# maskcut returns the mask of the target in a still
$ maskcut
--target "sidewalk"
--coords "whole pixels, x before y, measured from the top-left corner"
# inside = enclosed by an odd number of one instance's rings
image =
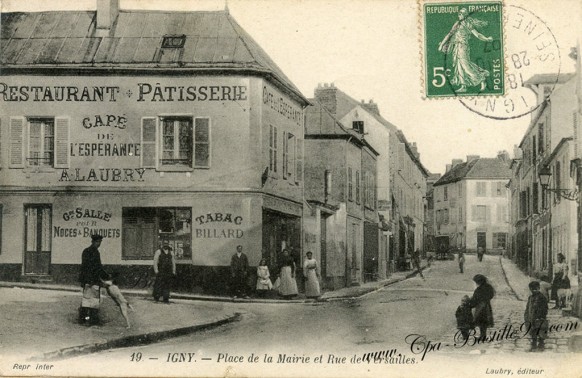
[[[45,361],[59,359],[116,348],[148,344],[238,320],[241,314],[227,310],[225,306],[216,304],[216,302],[245,303],[257,302],[264,303],[309,303],[317,300],[300,298],[289,300],[252,298],[248,299],[180,293],[172,293],[172,304],[155,303],[147,290],[121,290],[135,309],[128,312],[132,323],[131,329],[125,329],[125,321],[112,299],[104,294],[100,312],[101,325],[90,327],[79,325],[77,321],[77,310],[80,304],[80,288],[76,286],[17,282],[0,282],[0,355],[7,357],[11,355]],[[387,279],[326,292],[316,301],[331,301],[356,298],[416,275],[415,271],[394,273]],[[207,302],[187,303],[192,300]]]
[[[111,298],[104,296],[100,311],[101,326],[88,327],[77,323],[78,308],[80,304],[80,291],[44,290],[0,287],[0,353],[3,357],[16,356],[20,358],[45,361],[71,357],[76,355],[92,353],[113,348],[142,345],[185,334],[237,320],[240,314],[223,309],[217,311],[217,306],[210,303],[184,303],[179,300],[173,300],[171,304],[156,303],[149,299],[138,297],[127,297],[135,310],[128,313],[133,325],[130,329],[125,329],[125,322],[117,307]]]

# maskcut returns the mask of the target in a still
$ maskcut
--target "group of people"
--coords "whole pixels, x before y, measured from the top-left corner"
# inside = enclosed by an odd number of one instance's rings
[[[83,291],[82,303],[79,309],[79,322],[88,325],[95,325],[99,323],[99,309],[101,301],[101,288],[103,287],[118,306],[128,328],[131,326],[128,311],[133,308],[124,297],[117,285],[115,278],[105,271],[101,262],[99,248],[104,238],[100,235],[91,235],[92,242],[90,246],[83,250],[79,280]],[[298,295],[296,276],[297,267],[294,259],[285,248],[282,253],[277,280],[272,283],[266,259],[261,259],[257,271],[256,290],[259,296],[264,297],[269,290],[277,289],[280,295],[285,298],[291,298]],[[164,241],[154,254],[153,265],[155,276],[152,295],[155,302],[162,301],[169,304],[171,287],[176,275],[176,263],[174,253],[168,241]],[[248,257],[243,253],[243,248],[240,244],[236,249],[236,253],[232,256],[230,265],[231,279],[230,285],[234,297],[248,298],[248,289],[247,280],[250,274]],[[305,295],[309,298],[318,298],[321,294],[319,280],[320,276],[318,263],[313,257],[312,252],[307,252],[303,267],[303,273],[305,280]]]
[[[284,248],[279,267],[279,271],[275,283],[272,282],[266,258],[261,259],[257,268],[257,278],[255,289],[259,297],[265,297],[268,292],[274,289],[284,298],[289,299],[298,295],[298,290],[296,278],[297,267],[294,258],[290,255],[288,250]],[[249,298],[248,293],[249,289],[247,283],[250,272],[248,258],[242,251],[242,246],[239,245],[235,254],[232,256],[230,265],[231,273],[231,286],[233,297]],[[307,252],[303,267],[303,275],[305,279],[305,295],[309,298],[318,298],[321,294],[319,280],[320,277],[318,263],[313,257],[312,252]]]

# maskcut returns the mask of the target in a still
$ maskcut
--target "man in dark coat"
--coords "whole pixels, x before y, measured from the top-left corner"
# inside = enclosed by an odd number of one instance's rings
[[[529,296],[524,316],[525,323],[528,328],[531,339],[531,347],[530,351],[543,351],[545,347],[544,342],[548,326],[546,318],[548,310],[548,302],[545,296],[540,291],[540,283],[536,281],[532,281],[529,285],[531,295]]]
[[[100,257],[99,248],[103,238],[101,235],[91,235],[92,242],[90,246],[82,251],[82,259],[79,280],[83,289],[83,301],[79,313],[81,323],[98,324],[98,304],[101,279],[106,279],[108,275],[103,268]],[[90,302],[92,307],[88,307]]]
[[[176,275],[176,267],[175,258],[171,246],[165,241],[162,247],[155,252],[153,266],[156,277],[155,279],[153,291],[153,297],[156,302],[159,301],[160,295],[165,303],[169,303],[169,301],[171,286],[173,280]]]
[[[248,299],[247,290],[247,283],[246,283],[248,272],[249,267],[248,260],[247,256],[242,252],[243,249],[241,245],[236,246],[236,253],[232,256],[230,265],[231,273],[231,286],[234,298],[237,298],[237,296],[241,296]]]

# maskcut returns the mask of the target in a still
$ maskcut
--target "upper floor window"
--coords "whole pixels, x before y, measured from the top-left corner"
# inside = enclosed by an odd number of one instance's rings
[[[502,197],[504,196],[505,192],[504,183],[502,182],[494,182],[496,183],[492,183],[492,186],[493,196]]]
[[[445,186],[443,189],[444,189],[444,201],[447,201],[448,199],[448,187]]]
[[[211,151],[210,118],[196,118],[185,116],[167,116],[159,118],[159,131],[156,131],[158,124],[158,117],[146,117],[142,119],[142,133],[141,137],[142,153],[142,166],[159,168],[165,170],[180,170],[196,168],[209,168]]]
[[[476,185],[476,196],[479,197],[484,197],[486,196],[486,192],[487,184],[486,182],[477,182]]]
[[[277,171],[277,127],[270,124],[269,139],[269,171],[276,173]]]
[[[353,120],[352,125],[353,130],[359,133],[364,133],[364,121],[354,121]]]
[[[349,201],[353,201],[353,189],[352,172],[352,168],[350,167],[348,167],[348,199]]]
[[[44,168],[67,168],[69,164],[69,152],[68,148],[69,140],[69,118],[65,117],[11,117],[9,128],[10,149],[9,166],[12,168],[23,168],[27,167]]]

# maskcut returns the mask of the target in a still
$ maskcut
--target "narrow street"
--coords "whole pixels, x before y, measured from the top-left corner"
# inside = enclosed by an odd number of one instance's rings
[[[465,274],[459,274],[456,261],[437,261],[424,272],[425,280],[417,276],[374,292],[356,300],[306,304],[263,304],[259,303],[235,304],[225,303],[216,305],[234,307],[244,314],[242,320],[216,329],[147,346],[110,351],[99,354],[75,358],[71,362],[81,362],[102,363],[106,372],[112,361],[129,361],[139,352],[142,359],[170,360],[172,353],[196,353],[199,362],[228,362],[228,357],[252,354],[263,356],[265,354],[293,356],[316,356],[324,352],[324,356],[347,357],[396,348],[400,353],[415,357],[406,341],[407,336],[413,334],[423,335],[433,343],[442,342],[441,350],[427,354],[426,360],[445,354],[461,357],[466,354],[526,351],[529,341],[524,338],[471,347],[454,347],[453,339],[456,329],[454,313],[463,295],[471,295],[474,287],[471,278],[478,273],[485,274],[497,290],[497,294],[492,303],[496,324],[495,329],[500,329],[510,323],[516,326],[521,324],[525,302],[518,301],[505,279],[497,256],[487,256],[480,264],[474,256],[468,256]],[[548,341],[549,348],[545,354],[556,352],[567,352],[567,339],[561,340]],[[549,315],[559,321],[558,313]]]

